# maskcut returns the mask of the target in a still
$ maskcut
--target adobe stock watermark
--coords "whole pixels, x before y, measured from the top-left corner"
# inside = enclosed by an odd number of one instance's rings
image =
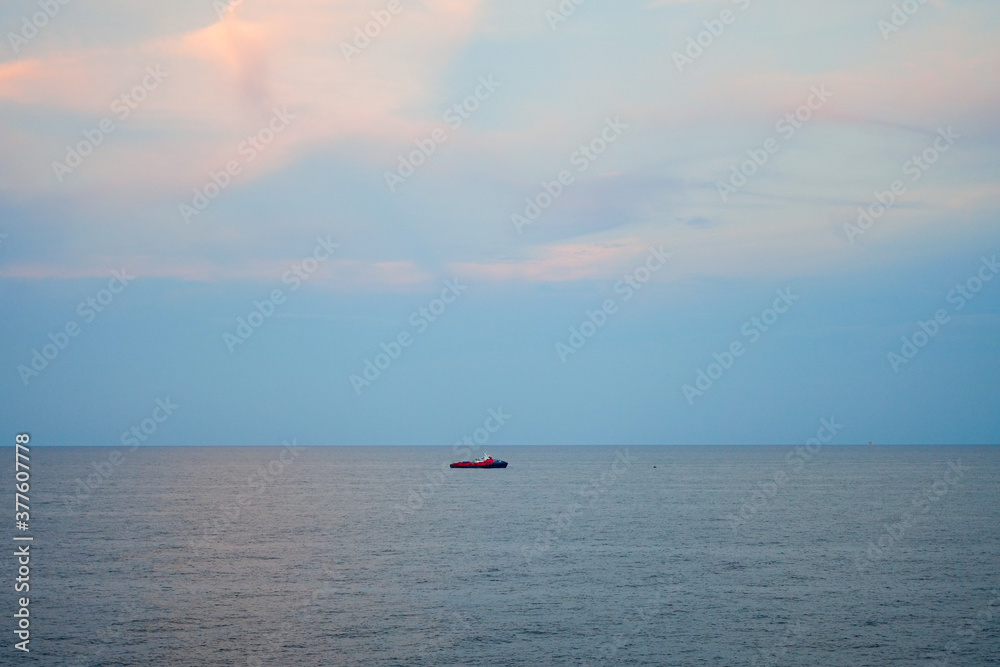
[[[803,624],[800,619],[796,619],[794,625],[788,624],[782,636],[776,639],[770,646],[757,648],[751,656],[749,663],[750,667],[774,667],[787,663],[785,656],[789,649],[797,645],[806,634],[812,629],[808,626]]]
[[[227,331],[223,333],[223,341],[231,355],[235,352],[236,347],[243,344],[269,319],[274,315],[278,307],[286,302],[286,294],[281,288],[275,288],[261,301],[254,300],[253,308],[246,317],[237,317],[237,324],[233,333]],[[289,292],[295,292],[316,272],[321,264],[329,260],[340,245],[331,241],[330,234],[325,237],[317,237],[317,243],[311,254],[299,262],[293,263],[291,267],[283,273],[281,280],[283,284],[290,285]]]
[[[843,228],[849,242],[853,245],[856,237],[863,235],[890,209],[894,206],[898,198],[907,193],[909,185],[900,178],[892,182],[887,190],[874,192],[875,201],[864,207],[859,207],[856,224],[845,223]],[[910,177],[910,183],[915,183],[954,145],[955,141],[962,137],[949,128],[939,128],[935,140],[919,154],[915,154],[901,166],[902,174]]]
[[[979,612],[974,620],[967,621],[955,630],[955,635],[964,638],[964,644],[968,645],[975,641],[984,631],[988,630],[988,626],[994,619],[994,606],[1000,606],[1000,591],[995,589],[991,592],[994,597],[988,601],[984,609]],[[960,641],[951,642],[945,647],[946,655],[935,662],[929,664],[933,667],[948,667],[950,659],[960,652],[963,647]]]
[[[227,0],[224,2],[221,0],[214,0],[213,4],[213,8],[216,12],[218,19],[221,21],[228,15],[232,14],[236,8],[243,4],[243,0]]]
[[[82,131],[84,139],[73,146],[67,144],[64,162],[53,161],[52,168],[59,182],[63,182],[65,176],[71,173],[82,164],[85,158],[92,154],[97,147],[103,144],[106,137],[114,132],[117,127],[111,117],[105,117],[100,120],[95,128]],[[145,74],[140,83],[114,100],[110,106],[110,111],[123,123],[132,113],[170,74],[161,70],[159,64],[155,67],[146,67]]]
[[[703,21],[704,30],[688,38],[686,47],[683,53],[676,51],[672,55],[679,73],[683,74],[684,68],[694,64],[723,34],[728,26],[733,25],[739,17],[732,9],[722,9],[717,19]],[[750,8],[752,0],[730,0],[739,10],[744,12]]]
[[[564,533],[570,529],[577,513],[582,510],[591,508],[599,498],[610,490],[632,466],[634,461],[628,449],[617,451],[614,459],[608,470],[593,478],[589,484],[578,490],[577,494],[581,500],[575,500],[551,517],[544,533],[531,544],[522,546],[521,553],[526,563],[538,557],[552,549]]]
[[[804,445],[790,448],[785,457],[785,466],[774,471],[770,481],[762,481],[749,493],[736,514],[726,516],[734,533],[752,517],[768,505],[788,482],[804,469],[806,463],[812,460],[821,451],[823,444],[829,444],[844,427],[833,416],[829,420],[822,418],[816,436],[807,440]]]
[[[48,333],[49,342],[41,345],[41,351],[37,348],[31,349],[31,358],[28,364],[20,364],[15,368],[25,387],[32,378],[39,376],[69,345],[72,339],[80,335],[83,329],[76,319],[71,319],[55,333]],[[126,268],[111,271],[112,277],[107,287],[100,290],[93,296],[88,297],[77,306],[76,313],[82,320],[84,325],[91,323],[110,306],[118,294],[122,293],[136,277],[126,274]]]
[[[857,563],[857,569],[861,571],[887,557],[891,551],[905,536],[908,529],[916,525],[916,520],[930,511],[931,507],[961,482],[964,476],[971,468],[963,465],[960,459],[956,461],[949,460],[946,468],[940,478],[922,492],[915,495],[911,502],[913,512],[904,512],[899,521],[893,524],[884,524],[884,532],[879,536],[877,544],[870,539],[866,554]]]
[[[125,596],[115,596],[115,600],[123,607],[113,616],[103,618],[106,629],[102,629],[102,634],[108,641],[98,644],[90,643],[82,653],[77,653],[67,662],[62,663],[66,667],[90,667],[115,661],[113,657],[114,648],[122,642],[129,633],[128,628],[135,628],[131,624],[142,619],[149,609],[145,604],[140,604],[136,598],[129,598]],[[144,589],[143,593],[152,592],[152,599],[159,600],[159,588],[154,589]]]
[[[252,135],[248,135],[236,148],[236,152],[239,157],[229,160],[219,172],[209,170],[208,181],[202,187],[194,189],[190,205],[183,203],[179,204],[179,212],[186,225],[190,224],[192,217],[197,216],[232,183],[234,177],[242,173],[243,167],[252,162],[267,149],[277,136],[286,130],[297,115],[288,112],[286,106],[279,110],[276,106],[272,111],[272,116],[266,125]]]
[[[302,451],[294,438],[290,443],[286,440],[282,442],[282,448],[277,457],[271,460],[265,465],[261,465],[247,478],[242,492],[232,497],[226,505],[219,504],[217,515],[202,523],[201,537],[196,541],[195,537],[189,538],[189,545],[196,554],[206,547],[221,534],[232,527],[240,518],[242,511],[267,492],[279,479],[287,467],[297,460]]]
[[[887,356],[888,361],[894,372],[898,374],[900,367],[909,363],[939,332],[941,327],[952,321],[946,309],[939,309],[934,313],[933,317],[925,321],[918,321],[916,330],[912,335],[901,337],[902,344],[898,352],[890,351]],[[954,305],[954,311],[961,311],[968,302],[974,299],[978,293],[982,291],[986,283],[991,282],[1000,270],[996,255],[989,259],[983,256],[977,272],[963,283],[958,284],[946,296],[947,303]]]
[[[518,234],[523,233],[523,228],[534,223],[546,209],[554,203],[575,180],[574,174],[567,168],[557,174],[553,181],[541,181],[541,189],[534,197],[525,199],[525,207],[521,214],[513,213],[510,217],[513,225]],[[581,144],[570,156],[569,161],[571,165],[577,168],[577,172],[583,174],[607,150],[610,145],[618,141],[628,126],[616,116],[614,120],[608,118],[599,135],[585,144]]]
[[[62,7],[68,4],[70,0],[39,0],[37,4],[41,10],[33,13],[30,17],[26,16],[22,17],[21,28],[18,33],[8,31],[7,36],[15,55],[19,55],[21,48],[40,33],[60,11]]]
[[[414,335],[407,330],[400,331],[389,343],[381,342],[380,346],[383,351],[374,355],[374,362],[366,357],[364,367],[360,375],[352,374],[348,379],[357,396],[361,395],[363,388],[368,387],[386,371],[395,360],[399,359],[405,349],[413,344],[414,336],[424,333],[432,323],[438,320],[445,312],[450,304],[454,303],[469,286],[460,284],[458,279],[444,280],[445,286],[438,298],[433,299],[426,305],[413,312],[407,320],[414,331]]]
[[[314,588],[309,596],[298,596],[296,605],[291,611],[282,614],[283,621],[280,626],[275,625],[274,631],[287,639],[282,642],[268,642],[254,655],[250,655],[246,662],[246,667],[268,667],[287,664],[289,660],[282,652],[297,641],[296,634],[314,622],[318,612],[341,610],[339,594],[346,592],[341,569],[336,561],[331,565],[321,561],[321,587]],[[444,646],[450,646],[461,638],[467,638],[474,632],[466,618],[457,612],[451,612],[446,618],[440,610],[432,616],[420,613],[417,625],[425,630],[434,627],[435,622],[453,621],[453,625],[445,632],[422,632],[419,640],[406,642],[405,654],[397,653],[390,658],[392,664],[437,664],[429,658]],[[390,586],[365,587],[370,592],[384,597],[394,592]]]
[[[659,613],[664,602],[660,590],[656,590],[651,601],[641,607],[637,605],[631,609],[632,614],[626,614],[619,626],[625,629],[617,633],[612,640],[604,643],[597,650],[595,656],[601,665],[614,664],[619,652],[629,644],[629,636],[637,633],[636,625],[648,625],[652,623]]]
[[[545,17],[552,31],[556,30],[559,24],[564,22],[570,18],[575,12],[578,7],[583,4],[586,0],[561,0],[553,11],[553,9],[546,10]]]
[[[395,192],[397,187],[404,182],[436,152],[438,145],[445,143],[449,138],[449,131],[439,127],[433,129],[426,138],[415,140],[416,148],[406,156],[398,155],[398,165],[395,171],[384,171],[384,177],[390,192]],[[452,131],[456,130],[478,110],[483,102],[491,98],[501,84],[493,79],[493,74],[486,77],[480,76],[476,87],[472,93],[460,102],[454,104],[445,111],[442,118],[447,123]]]
[[[397,514],[397,522],[401,523],[405,522],[406,517],[412,515],[423,507],[425,502],[431,499],[444,484],[450,475],[454,474],[450,467],[451,461],[444,461],[437,472],[429,473],[426,482],[410,490],[405,503],[396,506]],[[453,454],[460,460],[471,460],[473,456],[473,446],[480,447],[486,446],[492,435],[511,419],[511,415],[506,413],[502,406],[495,409],[489,409],[487,417],[481,426],[455,443],[453,447]]]
[[[338,590],[327,586],[320,588],[315,588],[308,597],[297,596],[297,605],[289,612],[281,614],[283,621],[280,626],[275,626],[277,632],[287,638],[294,633],[315,620],[315,611],[312,607],[317,606],[321,609],[329,609],[321,604],[321,600],[326,594]],[[266,642],[256,655],[250,654],[246,662],[246,667],[261,667],[284,664],[282,657],[282,652],[287,646],[286,642]],[[322,563],[322,577],[327,580],[338,577],[339,573],[331,570],[326,563]],[[266,663],[260,656],[267,658]]]
[[[882,36],[884,41],[888,41],[889,37],[892,33],[900,31],[919,10],[926,4],[927,0],[904,0],[899,4],[893,4],[891,13],[888,19],[879,19],[876,24]]]
[[[116,449],[109,453],[105,461],[91,461],[94,471],[82,479],[78,477],[76,480],[75,496],[64,495],[64,505],[68,514],[75,515],[80,506],[108,481],[127,458],[125,450]],[[174,413],[180,406],[172,402],[169,396],[164,399],[155,399],[155,406],[150,415],[131,427],[121,434],[120,440],[123,447],[131,445],[126,453],[132,453],[149,439]]]
[[[728,202],[729,195],[737,193],[769,160],[771,156],[777,154],[782,148],[781,140],[773,136],[764,141],[761,147],[749,149],[745,152],[750,157],[738,165],[734,164],[730,167],[731,174],[726,182],[716,181],[718,191],[723,202]],[[805,102],[794,111],[786,114],[775,123],[774,129],[786,142],[791,140],[799,129],[812,118],[815,112],[820,110],[833,95],[824,84],[810,88],[810,93]]]
[[[355,27],[353,41],[340,41],[340,49],[348,63],[371,45],[372,40],[380,36],[383,30],[389,26],[395,16],[402,12],[402,7],[399,0],[389,0],[385,9],[370,11],[373,19],[362,26]]]
[[[556,352],[563,364],[567,363],[568,357],[584,347],[588,341],[607,323],[609,317],[619,312],[619,305],[616,299],[606,299],[598,309],[584,312],[586,317],[578,326],[570,327],[569,332],[568,344],[560,341],[555,344]],[[633,297],[635,292],[639,290],[664,266],[671,255],[665,252],[662,245],[658,248],[648,247],[649,254],[645,262],[626,274],[613,287],[615,293],[622,294],[622,302],[629,302]]]
[[[689,405],[693,405],[695,397],[704,395],[735,363],[737,359],[745,354],[748,348],[738,339],[732,342],[724,352],[712,354],[715,361],[709,364],[705,370],[698,368],[694,385],[686,384],[682,385],[681,389]],[[784,314],[801,298],[793,294],[790,288],[776,290],[777,297],[770,308],[764,309],[759,317],[753,317],[742,325],[740,333],[749,339],[749,344],[755,344],[777,321]]]

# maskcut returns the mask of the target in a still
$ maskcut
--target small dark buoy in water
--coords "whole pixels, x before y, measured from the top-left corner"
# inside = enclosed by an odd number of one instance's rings
[[[655,464],[653,467],[654,468],[656,468]]]

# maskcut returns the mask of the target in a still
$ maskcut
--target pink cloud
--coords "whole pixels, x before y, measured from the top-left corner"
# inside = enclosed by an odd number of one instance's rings
[[[458,262],[449,266],[456,275],[475,279],[494,281],[517,280],[533,282],[558,282],[607,277],[627,264],[628,260],[635,258],[645,252],[645,245],[636,238],[626,238],[617,241],[605,243],[582,243],[555,245],[543,248],[532,258],[490,263]]]
[[[82,50],[0,65],[0,100],[27,106],[53,107],[90,115],[111,117],[110,103],[141,81],[144,67],[160,65],[170,76],[126,121],[130,127],[147,129],[144,143],[111,140],[101,149],[100,168],[89,168],[88,179],[73,178],[69,185],[59,184],[45,172],[12,169],[4,175],[5,184],[13,193],[43,195],[55,188],[93,191],[133,189],[187,192],[232,158],[238,143],[264,126],[274,107],[287,107],[299,116],[291,129],[269,147],[266,157],[250,168],[248,178],[281,168],[300,156],[349,139],[369,139],[376,143],[405,144],[425,132],[427,124],[407,118],[404,110],[424,103],[439,72],[474,29],[479,1],[432,0],[403,8],[361,54],[347,62],[338,45],[354,40],[355,28],[372,21],[370,9],[346,1],[298,3],[292,12],[286,4],[271,1],[238,5],[221,20],[197,30],[119,47]],[[60,159],[63,145],[79,140],[83,126],[55,127],[45,135],[28,137],[37,143],[33,152]],[[156,169],[134,168],[155,161]]]

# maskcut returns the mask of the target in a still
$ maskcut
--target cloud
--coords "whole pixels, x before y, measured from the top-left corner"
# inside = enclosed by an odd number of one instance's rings
[[[993,38],[994,10],[928,8],[887,45],[873,23],[878,13],[860,3],[759,6],[726,33],[693,70],[679,77],[669,55],[690,28],[650,13],[605,18],[632,29],[597,55],[587,34],[568,31],[552,35],[539,10],[535,32],[482,25],[481,3],[444,0],[407,3],[350,61],[340,49],[373,21],[373,5],[339,1],[302,0],[294,6],[264,0],[240,4],[221,20],[186,22],[184,30],[98,47],[69,47],[0,65],[0,108],[6,128],[0,139],[0,195],[11,210],[50,210],[38,203],[60,204],[44,225],[56,240],[28,262],[6,267],[3,276],[81,276],[131,258],[141,259],[153,275],[194,280],[254,280],[281,268],[268,241],[296,226],[295,216],[326,217],[354,233],[364,257],[338,266],[347,284],[387,289],[418,284],[440,268],[483,280],[560,282],[612,275],[648,244],[669,239],[686,271],[708,274],[797,270],[835,263],[836,229],[861,199],[899,174],[899,165],[941,124],[969,136],[892,216],[906,221],[996,209],[994,151],[1000,92],[992,83],[1000,66],[1000,47]],[[443,126],[440,113],[483,73],[496,73],[504,88],[436,150],[418,175],[394,196],[382,189],[382,173],[432,129]],[[630,133],[596,162],[522,238],[512,234],[508,216],[567,164],[571,153],[594,136],[604,117],[621,113]],[[825,84],[835,95],[732,202],[723,205],[714,187],[737,158],[774,133],[774,121],[802,105],[813,86]],[[241,142],[265,126],[274,108],[288,108],[296,120],[240,174],[196,224],[183,227],[176,208],[235,156]],[[159,65],[170,75],[64,183],[56,182],[50,164],[110,111],[111,102],[139,82],[145,67]],[[236,235],[247,266],[231,265],[213,233]],[[693,26],[719,9],[718,2],[653,2],[687,7]],[[889,223],[871,238],[911,234],[916,227]],[[801,53],[803,34],[816,45],[815,52]],[[781,255],[807,254],[809,263]],[[649,66],[634,70],[637,55]]]
[[[231,79],[249,102],[265,108],[272,104],[268,74],[268,65],[275,35],[269,32],[263,24],[244,21],[239,18],[240,7],[237,5],[219,22],[204,29],[181,38],[179,51],[209,63],[224,63]]]
[[[631,259],[637,257],[646,251],[643,242],[636,238],[627,237],[616,241],[606,242],[562,244],[543,247],[536,250],[535,257],[501,262],[456,262],[449,266],[455,274],[474,280],[505,281],[510,280],[533,282],[559,282],[605,278],[612,274]]]
[[[62,146],[80,140],[80,132],[109,113],[112,101],[138,83],[146,66],[163,66],[170,78],[129,117],[127,127],[152,138],[131,145],[115,136],[101,151],[101,169],[89,169],[88,179],[73,178],[65,188],[49,174],[5,169],[5,188],[10,196],[38,195],[80,187],[110,191],[135,188],[165,192],[187,190],[231,158],[239,142],[260,129],[276,105],[298,111],[300,119],[252,170],[251,179],[281,168],[303,155],[349,140],[354,144],[409,142],[424,125],[407,118],[403,110],[426,101],[434,76],[473,29],[478,2],[431,1],[405,6],[360,55],[348,62],[339,45],[354,40],[355,30],[374,20],[369,10],[347,1],[298,3],[293,11],[278,1],[238,5],[221,20],[186,33],[156,37],[143,43],[65,51],[0,65],[0,101],[59,113],[63,121],[41,127],[27,120],[36,153],[62,158]],[[157,169],[135,169],[135,164],[155,160]]]
[[[281,278],[293,265],[301,262],[301,257],[282,260],[253,261],[234,263],[222,263],[205,260],[173,260],[151,255],[96,257],[88,264],[13,263],[0,266],[0,279],[59,280],[70,280],[107,277],[112,270],[123,269],[139,278],[171,279],[194,282],[211,282],[244,281],[280,283]],[[434,277],[409,260],[389,261],[365,261],[349,259],[331,259],[321,264],[316,273],[309,278],[307,284],[337,291],[399,290],[404,291],[417,290],[433,282]]]

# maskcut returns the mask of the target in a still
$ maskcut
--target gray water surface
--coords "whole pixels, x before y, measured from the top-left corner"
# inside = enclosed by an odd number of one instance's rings
[[[17,664],[74,665],[639,665],[1000,665],[1000,449],[988,447],[826,447],[801,459],[793,447],[508,447],[489,452],[511,463],[506,470],[441,470],[457,456],[448,448],[138,448],[32,448],[32,651],[16,656]],[[13,609],[14,595],[7,586],[5,608]],[[115,466],[107,462],[115,450],[123,457]]]

